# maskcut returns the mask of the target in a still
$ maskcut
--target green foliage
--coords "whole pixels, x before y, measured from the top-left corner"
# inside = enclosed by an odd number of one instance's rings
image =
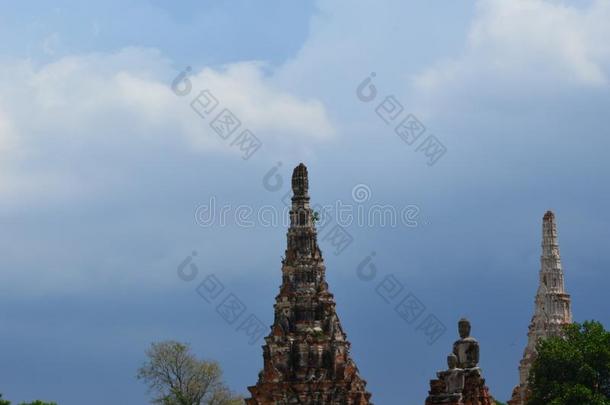
[[[495,401],[495,405],[507,405],[506,403],[496,400]]]
[[[33,402],[23,402],[18,405],[58,405],[54,402],[45,402],[38,400],[37,400]],[[7,401],[6,399],[2,399],[2,394],[0,394],[0,405],[11,405],[11,401]]]
[[[590,321],[583,324],[575,324],[566,326],[564,338],[557,337],[543,340],[537,346],[538,356],[531,369],[529,383],[532,393],[527,405],[610,405],[610,335],[599,322]]]
[[[27,403],[24,402],[19,404],[20,405],[58,405],[54,402],[45,402],[38,400],[35,401]],[[10,405],[11,403],[12,402],[2,399],[2,394],[0,394],[0,405]]]
[[[153,403],[161,405],[234,405],[244,403],[241,398],[233,395],[222,381],[222,372],[219,365],[215,362],[200,360],[192,353],[188,345],[173,341],[166,341],[158,343],[153,343],[146,353],[148,359],[138,371],[137,377],[147,384],[150,392],[154,393]]]
[[[38,400],[36,400],[36,401],[28,403],[22,403],[18,405],[58,405],[54,402],[45,402]]]

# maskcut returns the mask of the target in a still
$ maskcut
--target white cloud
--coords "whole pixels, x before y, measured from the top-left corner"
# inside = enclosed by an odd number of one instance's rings
[[[397,96],[422,116],[432,113],[440,98],[454,94],[467,98],[489,92],[492,98],[499,92],[516,93],[521,97],[525,91],[536,90],[552,94],[558,88],[601,88],[607,86],[610,72],[610,0],[594,0],[578,5],[573,2],[554,0],[478,0],[471,17],[463,4],[452,4],[440,10],[432,4],[392,1],[365,1],[354,4],[341,0],[331,2],[320,0],[318,4],[319,12],[312,20],[310,36],[298,53],[281,68],[277,77],[284,86],[291,86],[302,94],[314,94],[336,107],[343,103],[349,104],[349,114],[353,105],[351,96],[356,85],[371,72],[376,71],[380,89]]]
[[[265,67],[257,63],[239,63],[225,66],[221,69],[204,68],[192,75],[193,91],[188,97],[179,97],[171,91],[170,82],[177,74],[170,62],[157,51],[150,49],[129,48],[113,54],[101,53],[63,57],[53,62],[37,66],[27,59],[0,62],[0,151],[4,168],[3,176],[12,176],[4,183],[13,185],[0,190],[17,194],[25,188],[35,190],[31,182],[38,178],[66,179],[68,184],[78,183],[79,169],[62,167],[65,162],[56,155],[64,153],[72,157],[94,153],[97,146],[115,143],[118,151],[123,144],[132,146],[140,141],[183,143],[186,148],[208,153],[240,153],[236,148],[231,148],[209,128],[209,120],[203,120],[190,108],[189,102],[201,89],[211,89],[224,107],[230,108],[242,122],[243,127],[252,130],[269,149],[289,148],[323,140],[333,135],[334,130],[326,115],[325,108],[319,101],[301,99],[271,84],[264,72]],[[53,188],[62,194],[66,188],[58,186]]]
[[[263,65],[256,63],[238,63],[230,65],[221,70],[205,69],[193,78],[194,87],[211,89],[218,97],[222,103],[226,103],[241,120],[248,125],[256,128],[260,131],[278,137],[300,137],[310,140],[322,140],[334,135],[334,129],[326,117],[325,109],[322,103],[316,100],[302,100],[274,86],[272,80],[265,77]]]
[[[476,16],[472,24],[465,52],[462,56],[426,70],[416,78],[416,84],[422,92],[433,92],[467,83],[490,83],[494,79],[496,86],[506,83],[520,83],[523,88],[538,87],[589,86],[593,87],[606,86],[608,82],[608,70],[610,66],[610,44],[606,39],[610,37],[610,3],[606,0],[595,0],[586,7],[569,6],[563,2],[548,0],[482,0],[478,2]]]
[[[234,63],[218,68],[206,67],[191,73],[192,93],[181,98],[172,91],[171,84],[178,72],[160,52],[152,49],[128,48],[115,53],[97,53],[61,57],[52,62],[38,65],[30,60],[0,60],[0,216],[12,218],[32,218],[43,213],[44,219],[56,215],[71,219],[66,213],[100,206],[100,201],[119,200],[128,207],[144,193],[161,193],[182,174],[188,176],[188,168],[177,167],[182,159],[192,159],[193,154],[202,155],[201,167],[206,167],[206,156],[228,154],[227,160],[240,166],[241,152],[210,129],[209,122],[221,108],[230,108],[242,122],[242,128],[250,128],[263,142],[263,156],[294,150],[300,151],[334,136],[334,130],[323,105],[318,100],[300,98],[274,84],[266,66],[253,62]],[[109,275],[108,269],[96,270],[58,252],[71,250],[74,239],[68,235],[55,241],[56,246],[49,248],[48,243],[38,239],[28,242],[36,252],[23,252],[19,241],[9,248],[11,255],[7,260],[21,263],[2,275],[4,289],[19,291],[30,284],[29,293],[77,289],[129,277],[131,283],[155,283],[150,274],[118,271]],[[221,103],[208,119],[202,119],[190,106],[191,100],[203,89],[210,89]],[[38,261],[41,256],[52,257],[62,265],[50,264],[39,268],[27,260]],[[223,179],[201,175],[201,182],[219,182]],[[253,157],[266,168],[267,160]],[[162,178],[169,170],[171,181]],[[154,185],[157,181],[166,183],[158,188]],[[31,271],[23,272],[23,266],[31,267]],[[187,225],[191,215],[186,208]],[[30,285],[33,278],[38,281],[34,286]],[[144,208],[135,210],[141,216]],[[138,226],[147,226],[148,219]],[[164,268],[156,274],[166,274]],[[192,185],[184,185],[192,192]],[[120,216],[118,209],[112,216]]]
[[[14,131],[12,127],[12,123],[9,120],[7,114],[0,110],[0,153],[6,152],[11,148],[11,144],[15,141],[14,135]]]

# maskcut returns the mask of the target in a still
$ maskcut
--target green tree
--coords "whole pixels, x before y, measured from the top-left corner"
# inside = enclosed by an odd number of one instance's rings
[[[19,405],[58,405],[54,402],[45,402],[38,400],[28,403],[22,403]]]
[[[52,402],[45,402],[38,400],[36,400],[36,401],[28,403],[22,402],[24,403],[18,404],[21,405],[57,405],[56,403]],[[2,394],[0,394],[0,405],[10,405],[11,403],[10,401],[2,399]]]
[[[538,356],[531,369],[529,380],[531,395],[528,405],[610,405],[610,335],[599,322],[589,321],[581,325],[576,323],[566,327],[564,337],[555,337],[540,341],[537,347]]]
[[[166,341],[158,343],[153,343],[146,353],[148,359],[138,372],[137,377],[148,385],[150,392],[154,394],[153,403],[163,405],[235,405],[244,403],[241,398],[232,394],[222,381],[222,372],[220,366],[215,362],[205,361],[197,359],[188,345],[173,341]]]

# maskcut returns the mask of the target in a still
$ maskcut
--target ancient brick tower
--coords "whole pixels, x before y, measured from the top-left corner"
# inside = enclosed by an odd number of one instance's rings
[[[282,284],[274,306],[275,318],[270,333],[265,339],[266,343],[263,347],[264,369],[260,372],[257,384],[248,388],[252,397],[245,400],[247,405],[287,405],[291,404],[322,405],[370,405],[370,395],[366,390],[366,383],[359,375],[358,369],[349,354],[350,346],[336,313],[333,295],[329,292],[325,277],[325,266],[318,244],[313,212],[309,204],[307,167],[301,164],[294,169],[292,180],[293,195],[285,258],[282,262]]]
[[[561,334],[563,325],[572,323],[571,300],[564,287],[564,277],[560,257],[555,216],[551,211],[547,211],[543,218],[541,267],[539,285],[535,300],[535,311],[529,327],[528,340],[519,368],[520,383],[514,390],[509,405],[524,405],[528,395],[527,382],[530,370],[536,355],[536,345],[539,339]]]

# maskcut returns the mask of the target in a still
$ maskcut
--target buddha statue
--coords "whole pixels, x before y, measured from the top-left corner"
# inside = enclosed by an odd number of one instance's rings
[[[458,363],[457,356],[452,353],[447,356],[448,370],[443,373],[442,377],[445,383],[447,393],[451,395],[456,394],[460,394],[464,388],[465,378],[463,370],[457,367]]]
[[[458,324],[460,339],[453,344],[453,353],[457,358],[457,368],[468,369],[478,367],[479,359],[479,344],[477,340],[470,336],[471,328],[470,322],[463,317]]]

